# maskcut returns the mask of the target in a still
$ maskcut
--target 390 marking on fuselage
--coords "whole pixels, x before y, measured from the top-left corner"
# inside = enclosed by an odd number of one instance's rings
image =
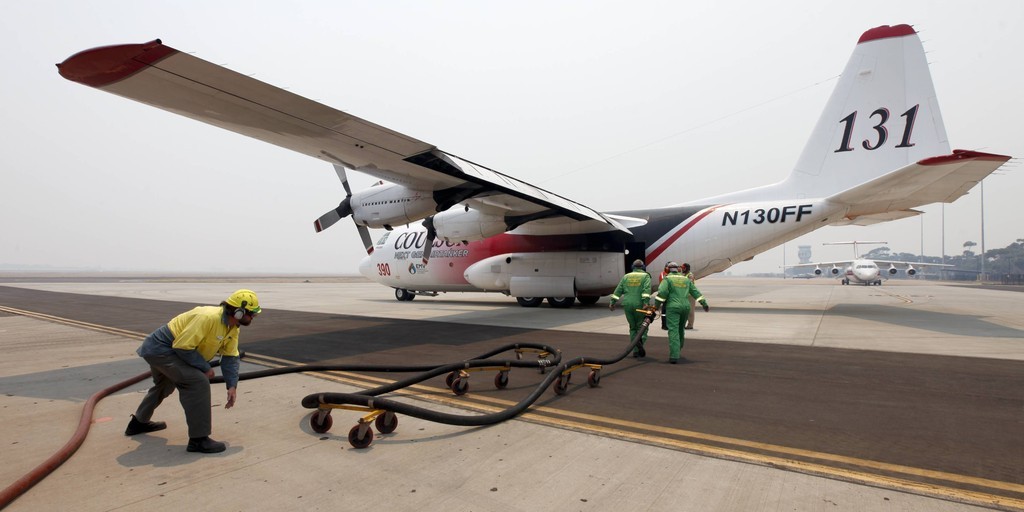
[[[730,211],[724,212],[722,226],[731,225],[741,225],[771,223],[769,224],[784,223],[791,219],[795,222],[799,222],[804,215],[810,215],[812,212],[812,204],[805,204],[803,205],[789,205],[781,207],[764,208]]]

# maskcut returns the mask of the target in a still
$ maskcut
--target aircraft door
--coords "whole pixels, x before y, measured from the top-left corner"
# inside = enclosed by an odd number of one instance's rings
[[[632,272],[632,264],[634,260],[639,259],[646,261],[646,243],[642,242],[626,242],[625,246],[624,269],[624,273]]]

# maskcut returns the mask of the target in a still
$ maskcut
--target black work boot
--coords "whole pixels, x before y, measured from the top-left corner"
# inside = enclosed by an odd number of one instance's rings
[[[225,451],[226,447],[224,443],[212,440],[209,436],[198,438],[190,438],[187,448],[187,452],[217,453]]]
[[[131,415],[131,419],[125,431],[125,436],[131,436],[142,433],[147,433],[162,430],[167,426],[165,422],[152,422],[154,421],[144,422],[140,421],[133,415]]]

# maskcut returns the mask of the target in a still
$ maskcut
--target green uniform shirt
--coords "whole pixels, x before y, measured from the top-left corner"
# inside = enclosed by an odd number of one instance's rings
[[[660,303],[667,303],[666,307],[670,309],[689,309],[690,307],[688,296],[694,297],[698,302],[704,299],[701,293],[696,287],[694,282],[683,275],[679,273],[674,272],[669,274],[664,278],[659,286],[658,293],[656,299]]]
[[[624,275],[610,297],[612,305],[621,300],[623,307],[634,308],[640,307],[649,301],[651,294],[651,276],[646,271],[640,270],[635,270]]]

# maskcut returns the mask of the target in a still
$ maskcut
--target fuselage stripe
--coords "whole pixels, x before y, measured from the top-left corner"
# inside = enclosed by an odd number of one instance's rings
[[[694,226],[698,222],[723,205],[717,205],[708,208],[696,215],[668,238],[667,240],[654,250],[647,254],[646,259],[646,264],[650,266],[660,255],[686,232]]]

